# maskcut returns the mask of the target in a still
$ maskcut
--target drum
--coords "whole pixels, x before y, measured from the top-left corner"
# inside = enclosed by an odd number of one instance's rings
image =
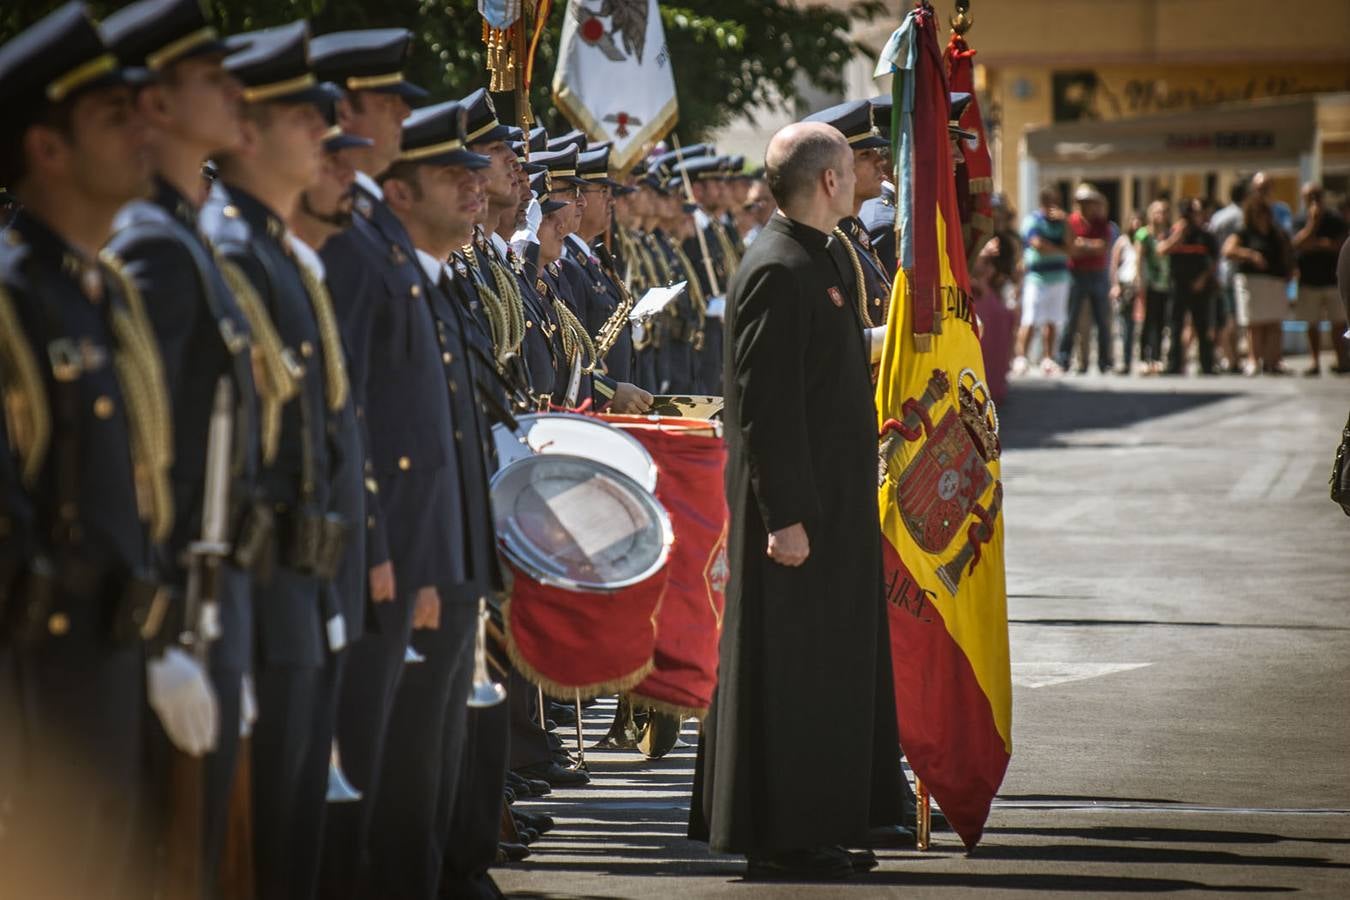
[[[496,529],[501,550],[513,578],[511,598],[503,608],[508,652],[523,676],[559,698],[587,697],[629,688],[650,673],[656,638],[654,620],[667,580],[667,564],[675,537],[668,513],[647,489],[622,472],[589,458],[543,452],[513,461],[493,477],[491,487]]]
[[[519,430],[514,432],[502,423],[493,426],[493,435],[499,462],[499,470],[507,468],[513,462],[536,454],[564,454],[591,459],[617,469],[639,484],[649,493],[656,489],[657,468],[651,456],[641,443],[623,432],[593,417],[569,413],[542,413],[524,415],[517,418]]]

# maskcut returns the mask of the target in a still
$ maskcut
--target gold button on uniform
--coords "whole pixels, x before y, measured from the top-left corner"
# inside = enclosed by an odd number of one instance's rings
[[[399,469],[406,471],[410,469],[411,462],[408,456],[399,457],[398,463]]]
[[[414,284],[410,288],[410,294],[412,297],[416,297],[420,296],[421,290],[419,285]]]
[[[99,419],[106,420],[112,417],[115,407],[114,401],[109,397],[105,395],[100,395],[94,402],[93,409],[95,416]]]
[[[70,628],[70,621],[66,614],[58,612],[51,615],[48,619],[47,625],[49,633],[54,636],[62,636],[68,633]]]
[[[456,441],[460,441],[464,438],[461,430],[457,429],[453,431],[453,435]]]
[[[240,214],[238,208],[233,205],[226,205],[222,210],[222,215],[227,218],[237,218]]]
[[[305,341],[301,343],[300,348],[302,356],[307,357],[311,357],[314,352],[314,348],[311,342]]]
[[[448,365],[453,362],[453,354],[447,351],[443,353],[443,362]]]
[[[375,517],[372,515],[367,517],[367,529],[374,529],[376,524]]]
[[[457,393],[457,384],[453,379],[448,382],[449,391],[453,394]]]

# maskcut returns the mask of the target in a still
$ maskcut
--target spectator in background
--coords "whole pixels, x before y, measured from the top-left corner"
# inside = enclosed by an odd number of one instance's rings
[[[1028,215],[1023,225],[1024,262],[1025,274],[1023,283],[1021,325],[1018,335],[1013,370],[1014,374],[1021,375],[1028,370],[1027,350],[1033,331],[1039,327],[1042,337],[1042,371],[1048,375],[1058,374],[1062,371],[1053,358],[1056,333],[1066,322],[1070,286],[1067,223],[1055,188],[1043,188],[1039,196],[1040,207]]]
[[[1292,247],[1296,254],[1298,273],[1298,293],[1295,308],[1296,317],[1307,324],[1311,366],[1304,374],[1312,376],[1320,375],[1320,325],[1324,320],[1331,323],[1332,342],[1336,360],[1331,370],[1338,374],[1350,371],[1345,337],[1347,315],[1336,288],[1336,265],[1341,246],[1346,240],[1346,222],[1333,210],[1326,206],[1323,191],[1319,185],[1310,182],[1301,190],[1306,213],[1295,221]]]
[[[1231,374],[1241,373],[1242,368],[1238,352],[1236,312],[1233,278],[1235,271],[1233,263],[1221,254],[1218,269],[1219,290],[1216,296],[1214,323],[1216,334],[1216,344],[1223,356],[1226,369]],[[1248,193],[1249,183],[1244,179],[1239,179],[1229,188],[1229,203],[1214,213],[1209,222],[1209,229],[1214,236],[1217,246],[1223,247],[1229,236],[1241,230],[1243,219],[1242,205]]]
[[[1144,298],[1140,286],[1138,250],[1135,241],[1136,232],[1143,230],[1143,221],[1135,214],[1130,217],[1127,229],[1122,232],[1113,245],[1110,260],[1111,284],[1111,295],[1121,327],[1123,362],[1117,374],[1128,375],[1132,368],[1136,326],[1143,321]]]
[[[1251,191],[1261,196],[1269,206],[1273,222],[1286,234],[1292,233],[1293,216],[1289,205],[1272,197],[1270,177],[1265,172],[1257,172],[1251,179]]]
[[[1139,260],[1139,283],[1144,309],[1140,354],[1144,374],[1159,374],[1163,367],[1163,331],[1170,312],[1169,306],[1171,287],[1169,259],[1159,249],[1159,244],[1168,234],[1168,204],[1161,200],[1156,200],[1147,207],[1147,223],[1133,233]],[[1180,335],[1173,334],[1172,341],[1180,341]]]
[[[980,324],[979,335],[987,382],[992,396],[996,403],[1002,403],[1007,394],[1010,353],[1016,321],[1014,312],[1006,305],[999,287],[999,276],[995,263],[999,253],[998,238],[993,238],[978,252],[971,274],[971,299]]]
[[[1285,234],[1276,224],[1270,206],[1261,193],[1254,190],[1244,203],[1243,227],[1228,238],[1223,247],[1223,255],[1234,263],[1236,271],[1234,277],[1237,323],[1247,330],[1249,360],[1244,368],[1245,374],[1285,374],[1281,364],[1282,322],[1288,309],[1287,284],[1292,273],[1292,249]]]
[[[1205,227],[1203,205],[1199,199],[1190,198],[1181,200],[1180,217],[1165,238],[1158,242],[1157,249],[1169,257],[1171,289],[1170,342],[1165,375],[1183,375],[1185,367],[1185,343],[1181,337],[1188,314],[1195,339],[1199,346],[1200,373],[1214,375],[1213,343],[1210,325],[1211,298],[1215,288],[1218,253],[1216,241]]]
[[[1110,247],[1111,225],[1107,218],[1105,198],[1089,184],[1081,184],[1075,192],[1076,211],[1067,219],[1070,236],[1068,266],[1071,278],[1067,325],[1059,343],[1059,366],[1067,369],[1073,345],[1073,334],[1083,307],[1089,306],[1097,332],[1098,368],[1103,373],[1110,371],[1112,364],[1111,318],[1109,305],[1110,285],[1108,266]],[[1086,346],[1078,370],[1083,374],[1087,369],[1088,357]]]
[[[1021,263],[1023,252],[1023,243],[1017,227],[1016,211],[1003,194],[994,194],[992,200],[994,225],[993,240],[997,245],[997,252],[993,262],[996,284],[1006,304],[1010,307],[1020,306]]]

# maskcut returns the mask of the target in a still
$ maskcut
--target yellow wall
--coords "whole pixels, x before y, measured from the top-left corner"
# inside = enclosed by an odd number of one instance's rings
[[[1350,91],[1350,64],[1325,63],[1240,65],[1187,65],[1029,66],[987,67],[985,74],[987,89],[981,98],[987,115],[992,110],[999,118],[1001,189],[1014,198],[1017,194],[1018,164],[1017,145],[1026,128],[1053,123],[1054,72],[1092,71],[1098,80],[1094,97],[1085,97],[1086,118],[1114,119],[1123,117],[1179,112],[1224,102],[1307,93]]]
[[[1350,90],[1350,0],[1304,0],[1276,5],[1267,0],[970,0],[975,28],[967,35],[986,82],[980,96],[984,112],[999,117],[1002,146],[997,148],[996,176],[1004,193],[1017,197],[1018,145],[1025,128],[1052,123],[1052,72],[1085,69],[1097,73],[1100,86],[1092,111],[1101,118],[1171,112],[1227,101],[1311,92]],[[895,26],[894,18],[884,17],[856,31],[862,43],[878,49]],[[953,11],[953,0],[933,0],[944,25]]]

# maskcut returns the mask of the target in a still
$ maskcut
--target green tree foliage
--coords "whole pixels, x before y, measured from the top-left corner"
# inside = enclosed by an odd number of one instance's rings
[[[869,20],[900,4],[873,0],[856,0],[842,9],[782,0],[673,0],[660,5],[674,67],[680,106],[679,137],[691,142],[760,104],[797,100],[800,86],[810,82],[825,90],[841,91],[843,66],[859,50],[846,34],[851,18]],[[418,35],[407,77],[429,88],[436,97],[461,96],[487,82],[482,26],[474,0],[205,0],[225,33],[235,33],[288,22],[300,17],[310,18],[315,33],[352,28],[402,26]],[[553,132],[569,127],[552,107],[549,95],[566,0],[555,0],[546,35],[539,45],[530,100],[538,119]],[[0,39],[7,38],[60,4],[51,0],[5,0],[0,11]],[[114,0],[92,0],[95,15],[105,15],[123,4]],[[513,115],[510,97],[498,104],[502,115]]]

